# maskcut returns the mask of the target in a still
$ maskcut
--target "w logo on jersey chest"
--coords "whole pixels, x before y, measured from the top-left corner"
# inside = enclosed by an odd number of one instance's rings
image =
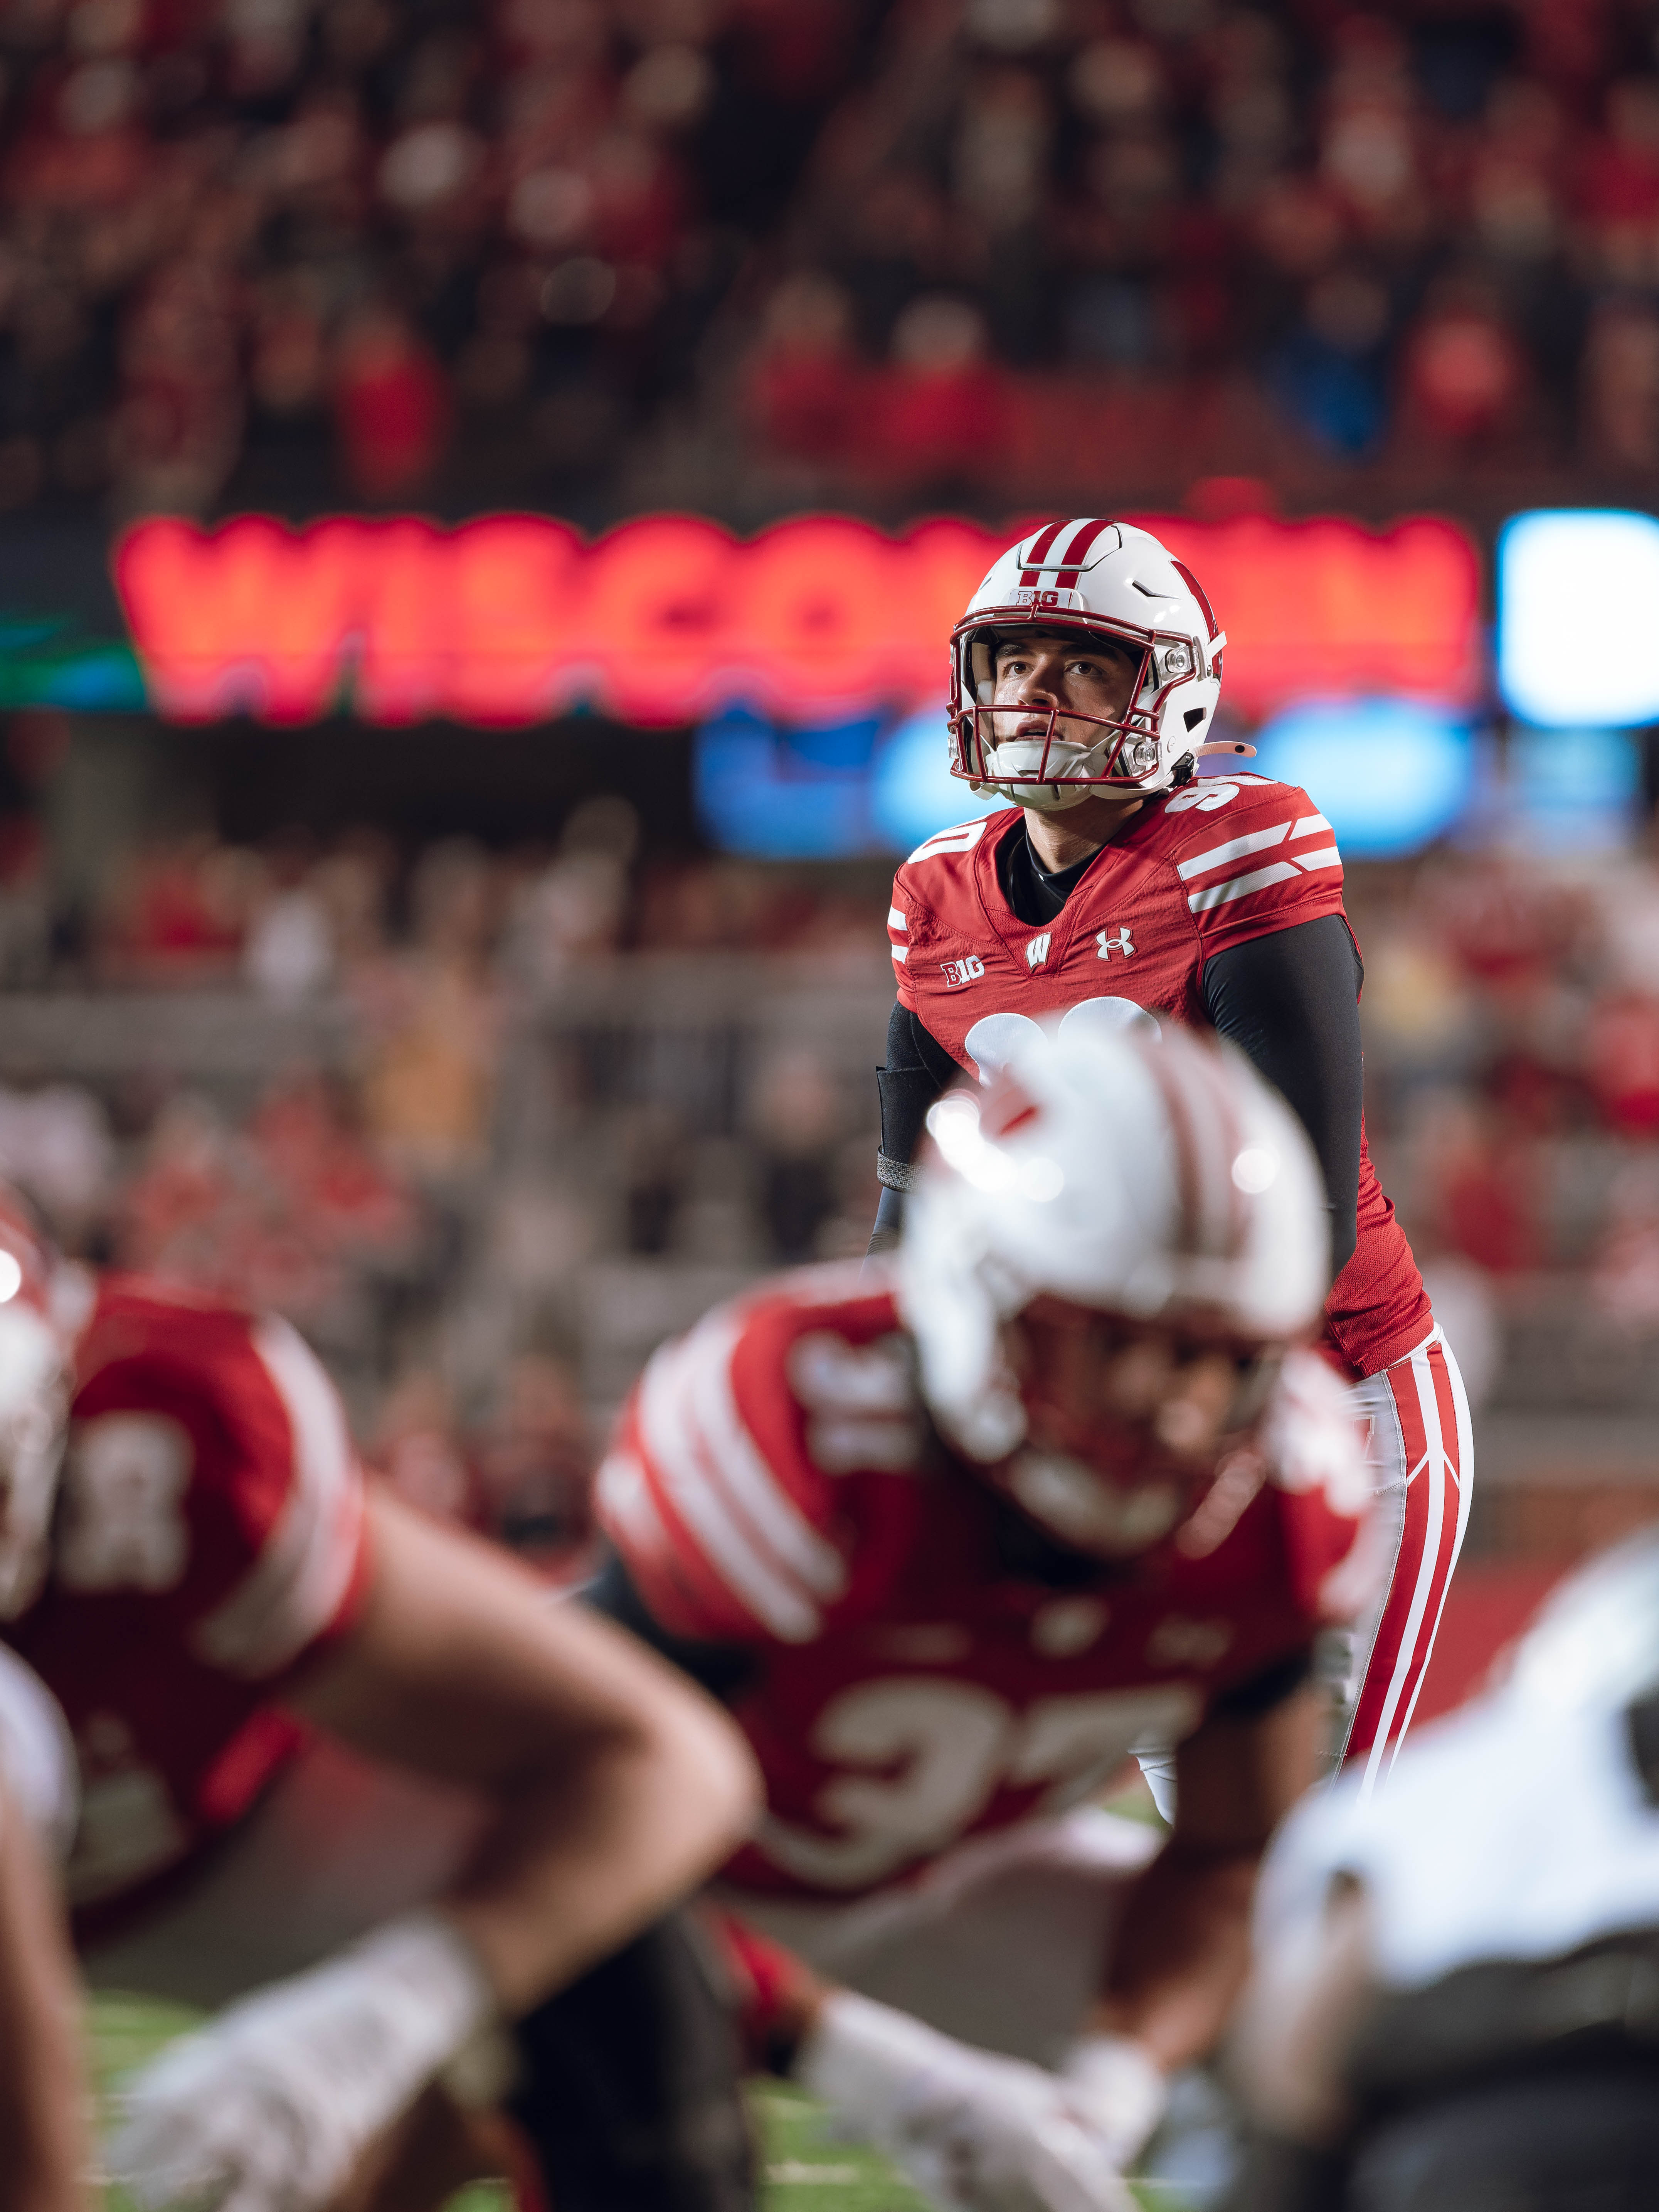
[[[975,955],[967,954],[958,958],[941,962],[939,965],[947,989],[955,990],[981,979],[985,974],[984,962]]]
[[[1134,956],[1135,949],[1129,927],[1121,927],[1114,933],[1103,929],[1097,933],[1098,958],[1109,961],[1115,953],[1126,959]]]
[[[1052,932],[1044,932],[1030,939],[1024,948],[1024,956],[1030,970],[1034,971],[1039,967],[1047,963],[1052,940]]]

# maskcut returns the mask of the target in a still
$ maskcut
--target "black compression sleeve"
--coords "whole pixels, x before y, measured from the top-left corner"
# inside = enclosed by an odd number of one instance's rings
[[[1285,1097],[1307,1128],[1324,1175],[1331,1216],[1333,1274],[1340,1273],[1355,1249],[1364,1067],[1357,993],[1363,974],[1351,934],[1341,916],[1328,915],[1237,945],[1208,960],[1202,976],[1205,1010],[1218,1031],[1235,1042]]]
[[[944,1089],[962,1072],[909,1009],[896,1000],[889,1021],[885,1065],[877,1071],[882,1121],[881,1151],[885,1158],[902,1164],[911,1162],[921,1139],[927,1112]],[[869,1250],[872,1256],[896,1245],[903,1215],[902,1193],[883,1187]]]
[[[890,1070],[922,1068],[933,1078],[935,1096],[963,1075],[963,1070],[920,1021],[919,1018],[901,1002],[896,1000],[890,1016],[886,1048],[886,1066]]]
[[[716,1698],[729,1701],[750,1684],[758,1668],[755,1655],[740,1646],[703,1642],[674,1635],[661,1626],[649,1610],[618,1553],[607,1548],[593,1577],[578,1593],[584,1602],[623,1627],[688,1674]]]

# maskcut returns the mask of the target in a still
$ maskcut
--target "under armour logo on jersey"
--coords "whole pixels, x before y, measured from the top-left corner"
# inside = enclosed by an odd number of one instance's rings
[[[1115,933],[1103,930],[1096,933],[1099,958],[1108,961],[1115,951],[1126,959],[1134,955],[1135,948],[1130,929],[1124,926]]]
[[[976,956],[968,954],[958,959],[948,960],[939,963],[947,989],[959,988],[982,978],[985,973],[984,963]]]
[[[1028,941],[1024,953],[1029,969],[1032,970],[1047,963],[1051,944],[1052,932],[1044,932]]]

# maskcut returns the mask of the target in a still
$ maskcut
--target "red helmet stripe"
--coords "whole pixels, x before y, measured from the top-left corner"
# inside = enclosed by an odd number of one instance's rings
[[[1237,1119],[1221,1065],[1215,1060],[1177,1067],[1153,1045],[1141,1054],[1163,1093],[1174,1141],[1180,1220],[1176,1249],[1188,1258],[1241,1258],[1248,1233],[1248,1212],[1231,1176],[1231,1164],[1241,1140]]]
[[[1155,1045],[1144,1049],[1141,1055],[1163,1096],[1175,1146],[1179,1222],[1176,1240],[1176,1250],[1186,1255],[1194,1255],[1199,1247],[1199,1170],[1194,1128],[1179,1085],[1165,1055]]]
[[[1209,1189],[1208,1249],[1220,1256],[1234,1260],[1243,1255],[1248,1225],[1248,1212],[1242,1193],[1232,1179],[1231,1167],[1243,1139],[1234,1102],[1218,1057],[1206,1056],[1198,1082],[1212,1094],[1204,1120],[1206,1145],[1205,1158]]]
[[[1212,640],[1218,633],[1218,627],[1207,596],[1194,574],[1183,562],[1172,556],[1172,565],[1186,584],[1201,607],[1208,626],[1208,635]]]
[[[1097,537],[1104,529],[1113,526],[1108,519],[1094,519],[1082,523],[1062,556],[1055,579],[1056,587],[1069,589],[1076,587],[1081,567]]]
[[[1039,563],[1045,560],[1054,541],[1066,526],[1063,522],[1056,522],[1047,526],[1040,532],[1024,556],[1028,563]],[[1036,567],[1028,565],[1022,569],[1020,582],[1022,586],[1032,586],[1037,580]]]

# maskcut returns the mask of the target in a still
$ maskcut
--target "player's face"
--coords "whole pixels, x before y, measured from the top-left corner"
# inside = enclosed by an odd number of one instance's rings
[[[1165,1328],[1137,1326],[1055,1299],[1043,1298],[1026,1309],[1015,1325],[1017,1352],[1035,1440],[1055,1444],[1126,1428],[1143,1434],[1162,1456],[1197,1469],[1207,1469],[1231,1425],[1240,1383],[1240,1361],[1231,1349],[1182,1337]]]
[[[1098,742],[1103,734],[1098,724],[1121,720],[1133,701],[1139,669],[1139,656],[1098,641],[1037,635],[1015,636],[999,642],[995,656],[994,705],[1027,711],[1000,713],[991,717],[997,744],[1018,738],[1041,738],[1048,732],[1051,717],[1059,710],[1054,735],[1087,747]],[[1066,710],[1091,720],[1071,720]]]
[[[1240,1428],[1260,1362],[1236,1349],[1152,1326],[1139,1326],[1046,1297],[1032,1302],[1008,1328],[1007,1340],[1028,1421],[1026,1441],[1010,1463],[1004,1484],[1029,1513],[1077,1548],[1110,1557],[1129,1556],[1150,1547],[1185,1519],[1210,1485],[1224,1446]]]

